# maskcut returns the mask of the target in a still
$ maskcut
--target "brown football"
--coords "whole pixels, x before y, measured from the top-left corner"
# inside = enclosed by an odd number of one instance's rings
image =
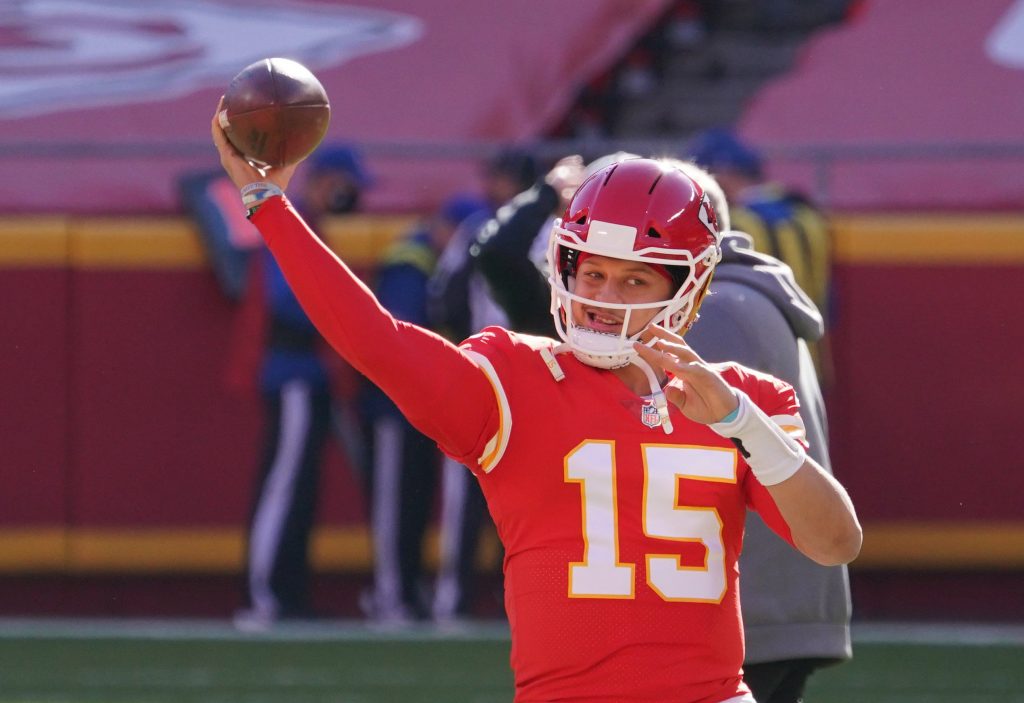
[[[227,87],[219,120],[230,142],[249,160],[260,166],[280,167],[298,162],[312,153],[325,136],[330,118],[330,106],[326,91],[311,71],[297,61],[281,58],[269,58],[251,64],[236,75]]]

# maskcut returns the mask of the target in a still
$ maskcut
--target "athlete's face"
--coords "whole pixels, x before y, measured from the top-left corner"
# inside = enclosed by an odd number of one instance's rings
[[[572,303],[573,321],[577,326],[608,334],[620,334],[626,310],[602,307],[597,303],[622,304],[641,304],[666,300],[672,297],[672,284],[669,279],[646,263],[606,257],[598,255],[588,255],[579,263],[573,294],[594,301],[592,305],[574,299]],[[626,336],[632,336],[645,328],[661,308],[652,308],[632,311]]]

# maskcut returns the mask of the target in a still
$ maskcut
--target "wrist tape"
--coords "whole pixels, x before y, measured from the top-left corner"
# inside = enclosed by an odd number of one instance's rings
[[[708,425],[716,433],[733,441],[761,484],[767,486],[778,484],[792,476],[806,461],[806,452],[801,444],[788,435],[741,391],[732,389],[739,402],[738,411],[733,419]]]
[[[240,189],[242,198],[243,205],[247,211],[247,217],[251,217],[258,207],[271,197],[284,195],[283,190],[273,183],[265,182],[255,182],[245,185]]]

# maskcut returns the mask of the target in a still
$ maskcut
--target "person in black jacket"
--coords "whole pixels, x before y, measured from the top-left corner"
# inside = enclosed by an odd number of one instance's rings
[[[475,234],[463,260],[459,274],[465,278],[467,326],[457,330],[451,338],[458,341],[490,325],[503,325],[520,332],[551,336],[555,334],[550,309],[551,292],[547,280],[541,272],[551,225],[577,188],[588,175],[613,162],[632,155],[619,152],[601,158],[586,166],[581,156],[571,155],[560,160],[537,182],[521,184],[524,189],[498,208],[495,214],[470,234]],[[443,622],[471,615],[476,588],[476,556],[482,530],[490,522],[480,488],[455,461],[445,460],[441,523],[440,560],[433,607],[434,619]],[[446,302],[448,330],[459,306],[454,298]]]
[[[519,193],[530,186],[536,178],[537,165],[533,155],[523,149],[508,148],[500,151],[485,163],[482,174],[484,196],[489,206],[463,221],[439,258],[436,269],[428,285],[428,306],[432,327],[451,341],[458,343],[488,324],[507,324],[507,314],[491,299],[471,253],[479,233]],[[432,617],[439,621],[449,621],[469,614],[473,600],[472,585],[475,581],[475,560],[482,528],[486,524],[487,510],[478,484],[470,478],[462,466],[446,456],[442,466],[442,491],[440,525],[439,568],[432,608]]]

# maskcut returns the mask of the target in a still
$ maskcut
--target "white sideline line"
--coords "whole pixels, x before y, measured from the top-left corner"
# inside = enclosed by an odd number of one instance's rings
[[[417,641],[426,642],[442,640],[473,641],[509,641],[508,625],[502,620],[468,622],[449,625],[421,624],[388,627],[359,620],[327,620],[312,622],[279,624],[260,632],[243,632],[225,620],[177,619],[0,618],[0,640],[33,639],[114,639],[303,642]],[[974,645],[979,646],[1004,645],[1024,646],[1024,624],[886,622],[882,623],[854,623],[851,630],[854,643],[875,644]]]
[[[485,621],[447,625],[427,624],[392,626],[374,624],[359,620],[327,620],[312,622],[289,622],[277,624],[265,630],[253,632],[238,629],[230,621],[189,619],[0,618],[0,640],[31,639],[119,639],[245,641],[340,641],[430,641],[447,640],[484,641],[509,641],[508,625],[503,621]]]
[[[1024,646],[1024,623],[1000,624],[976,623],[930,623],[889,622],[885,623],[854,623],[851,628],[851,635],[854,643],[884,644],[888,643],[901,644],[949,645],[981,646],[1002,645]]]

